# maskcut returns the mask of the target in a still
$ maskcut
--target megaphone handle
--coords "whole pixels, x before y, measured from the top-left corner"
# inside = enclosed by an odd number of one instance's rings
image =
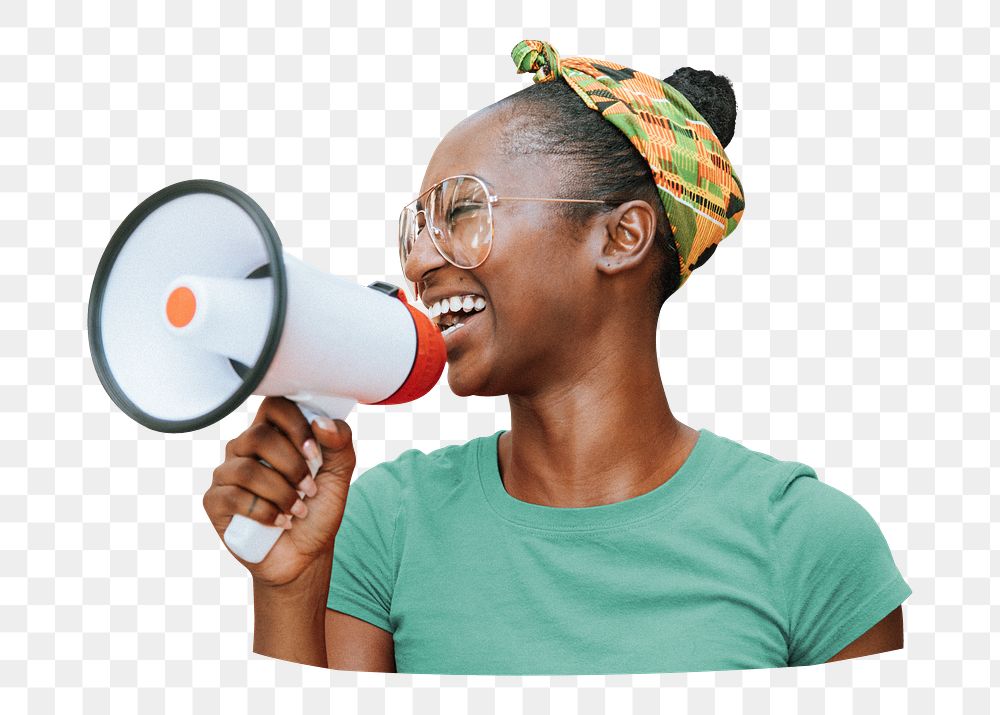
[[[258,563],[264,559],[284,531],[282,527],[266,525],[240,514],[234,514],[223,536],[225,543],[240,558],[250,563]]]
[[[296,403],[310,424],[319,416],[327,417],[333,419],[345,419],[357,403],[355,399],[335,396],[304,394],[303,393],[287,396]]]
[[[282,527],[266,525],[241,514],[234,514],[223,536],[225,543],[235,554],[248,563],[258,563],[264,559],[284,531]],[[329,396],[317,396],[302,394],[289,396],[298,406],[310,424],[318,415],[336,419],[344,419],[350,412],[356,403],[354,399]],[[261,459],[262,464],[271,467],[266,461]]]

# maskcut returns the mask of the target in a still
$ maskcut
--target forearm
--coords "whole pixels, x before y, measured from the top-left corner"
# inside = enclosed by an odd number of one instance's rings
[[[319,559],[291,584],[279,587],[267,587],[254,582],[254,653],[283,660],[327,668],[325,633],[324,625],[332,557],[332,551],[329,556]]]

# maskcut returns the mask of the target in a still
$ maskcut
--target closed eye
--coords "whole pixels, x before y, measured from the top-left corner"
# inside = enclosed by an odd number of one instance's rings
[[[471,202],[466,203],[458,204],[452,207],[451,213],[454,213],[464,211],[468,211],[481,209],[483,207],[483,203]]]

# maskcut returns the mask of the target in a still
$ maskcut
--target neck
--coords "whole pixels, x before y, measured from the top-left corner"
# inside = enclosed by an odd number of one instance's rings
[[[530,395],[509,395],[512,429],[500,439],[498,467],[507,493],[521,501],[553,507],[586,507],[619,502],[645,493],[664,483],[684,463],[699,433],[678,421],[671,413],[659,373],[654,342],[645,353],[623,352],[638,358],[622,364],[622,345],[612,350],[594,352],[608,357],[576,372],[563,369],[561,379],[545,381],[545,389]]]

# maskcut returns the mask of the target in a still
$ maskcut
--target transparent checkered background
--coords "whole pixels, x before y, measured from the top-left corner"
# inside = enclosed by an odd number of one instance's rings
[[[998,114],[991,99],[998,62],[989,2],[671,2],[669,13],[651,2],[300,2],[190,2],[4,0],[0,5],[0,708],[7,713],[352,711],[379,712],[654,712],[662,707],[736,711],[987,711],[994,674],[996,529],[989,467],[998,460],[995,408],[997,259],[990,253]],[[214,426],[192,434],[164,435],[139,427],[115,407],[99,384],[87,350],[86,313],[93,273],[115,227],[139,201],[167,184],[194,177],[223,180],[245,190],[268,211],[289,253],[358,283],[401,279],[393,234],[400,205],[411,199],[437,141],[465,116],[531,83],[515,73],[508,52],[524,38],[548,39],[565,55],[607,57],[663,78],[684,64],[729,75],[740,106],[736,136],[727,150],[747,190],[748,207],[739,228],[664,308],[659,329],[662,372],[672,407],[681,419],[768,453],[814,465],[823,480],[858,499],[879,522],[913,594],[905,604],[906,650],[829,665],[758,671],[599,677],[470,677],[334,672],[252,655],[250,578],[222,547],[200,504],[226,441],[248,426],[260,397]],[[359,472],[412,446],[427,451],[510,427],[506,399],[455,397],[444,379],[432,393],[407,406],[357,408],[347,420],[355,430]]]

